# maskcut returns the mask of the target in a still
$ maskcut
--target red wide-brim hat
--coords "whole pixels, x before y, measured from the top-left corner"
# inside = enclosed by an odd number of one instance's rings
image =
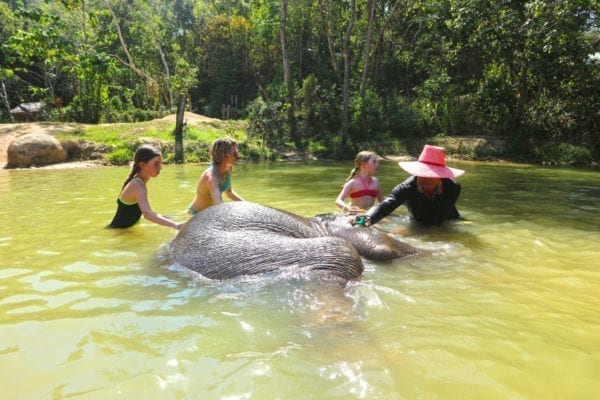
[[[455,178],[461,175],[465,172],[464,170],[448,167],[446,166],[445,159],[445,149],[441,147],[429,145],[425,145],[417,161],[405,162],[400,162],[398,163],[400,167],[412,175],[421,177],[434,178]]]

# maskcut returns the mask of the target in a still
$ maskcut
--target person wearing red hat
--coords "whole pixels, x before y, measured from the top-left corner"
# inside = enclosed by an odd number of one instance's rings
[[[461,218],[455,204],[460,196],[461,186],[455,179],[466,171],[446,166],[445,148],[436,146],[425,145],[417,161],[405,162],[399,162],[399,166],[413,176],[398,184],[386,198],[376,206],[370,209],[364,216],[366,220],[365,225],[371,225],[376,223],[400,206],[405,203],[411,218],[421,223],[431,225],[441,225],[445,220]],[[351,217],[350,222],[354,224],[357,217]]]

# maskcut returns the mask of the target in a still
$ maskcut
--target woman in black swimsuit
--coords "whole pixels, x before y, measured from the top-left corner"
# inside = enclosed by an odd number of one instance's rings
[[[165,217],[153,212],[148,201],[146,184],[150,178],[158,176],[162,167],[162,157],[160,152],[151,146],[147,145],[142,145],[136,151],[134,157],[134,163],[128,177],[123,184],[121,191],[117,199],[117,210],[112,222],[106,227],[111,228],[126,228],[130,227],[139,221],[142,215],[148,220],[164,226],[180,229],[183,224],[176,223]]]

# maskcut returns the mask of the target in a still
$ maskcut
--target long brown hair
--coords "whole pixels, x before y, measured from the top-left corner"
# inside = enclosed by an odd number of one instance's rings
[[[135,152],[134,157],[134,162],[131,170],[129,175],[123,184],[121,190],[141,171],[140,163],[147,163],[152,159],[157,156],[161,156],[161,152],[153,147],[149,145],[145,144],[138,147]]]

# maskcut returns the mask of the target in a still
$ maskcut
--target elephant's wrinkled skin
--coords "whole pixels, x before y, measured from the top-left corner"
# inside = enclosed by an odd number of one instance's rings
[[[372,228],[353,227],[334,218],[318,217],[309,219],[283,211],[250,202],[227,202],[205,209],[190,219],[171,243],[169,251],[172,262],[212,279],[227,279],[242,275],[249,275],[289,268],[293,270],[322,273],[345,280],[358,278],[364,269],[361,257],[377,260],[392,259],[416,253],[416,249],[400,242],[384,233]]]

